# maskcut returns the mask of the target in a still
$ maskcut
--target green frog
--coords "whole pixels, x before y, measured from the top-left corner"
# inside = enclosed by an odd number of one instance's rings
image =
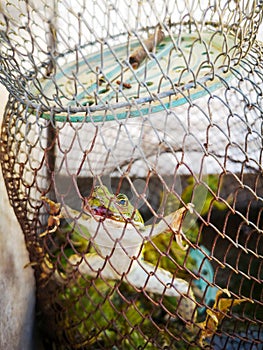
[[[96,186],[90,196],[84,199],[81,212],[73,209],[66,205],[61,206],[49,200],[45,199],[51,207],[55,209],[53,217],[57,226],[60,218],[69,218],[73,220],[74,229],[83,233],[95,249],[95,253],[79,254],[74,254],[69,257],[70,266],[75,266],[81,274],[106,280],[120,280],[140,290],[165,296],[180,298],[178,312],[185,319],[191,320],[195,315],[196,305],[194,295],[187,281],[176,277],[170,272],[149,262],[144,260],[143,245],[154,237],[166,231],[172,230],[181,249],[187,249],[188,245],[183,243],[184,234],[181,229],[183,217],[187,210],[192,211],[194,207],[190,204],[164,217],[157,223],[145,226],[141,214],[131,203],[125,194],[114,195],[109,191],[107,186]],[[55,211],[59,208],[56,216]]]

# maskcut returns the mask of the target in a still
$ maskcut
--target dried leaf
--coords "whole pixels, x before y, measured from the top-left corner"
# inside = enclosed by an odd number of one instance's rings
[[[47,225],[47,230],[40,234],[40,237],[42,237],[48,234],[52,233],[56,231],[60,224],[60,220],[62,217],[62,215],[60,213],[61,209],[61,205],[60,203],[56,203],[49,199],[45,197],[41,197],[41,199],[49,205],[49,214]]]
[[[204,340],[213,336],[221,322],[230,308],[243,302],[247,301],[254,302],[246,298],[240,299],[234,299],[220,298],[222,294],[226,293],[229,297],[231,296],[230,292],[226,289],[217,292],[214,304],[212,309],[207,309],[206,312],[207,316],[205,321],[197,324],[202,330],[200,335],[199,342],[202,347],[204,346]]]

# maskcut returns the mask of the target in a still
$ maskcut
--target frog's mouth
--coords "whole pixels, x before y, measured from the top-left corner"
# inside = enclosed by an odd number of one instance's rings
[[[114,219],[114,215],[113,215],[112,211],[107,208],[103,206],[99,206],[97,207],[93,207],[91,208],[91,212],[96,216],[101,216],[99,217]]]
[[[96,217],[98,217],[103,220],[108,219],[114,220],[117,221],[124,221],[121,215],[116,215],[116,213],[114,213],[108,208],[102,205],[100,206],[90,206],[90,205],[86,203],[83,208],[84,212],[90,213],[91,214]]]

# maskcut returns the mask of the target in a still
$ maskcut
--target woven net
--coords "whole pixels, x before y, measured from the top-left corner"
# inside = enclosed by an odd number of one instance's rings
[[[262,284],[262,218],[263,196],[262,161],[262,92],[263,84],[262,45],[256,38],[262,18],[262,1],[200,1],[56,0],[50,1],[10,0],[2,4],[0,18],[0,79],[10,93],[2,124],[0,149],[2,169],[10,202],[22,227],[37,285],[37,312],[38,324],[46,349],[260,349],[263,341]]]

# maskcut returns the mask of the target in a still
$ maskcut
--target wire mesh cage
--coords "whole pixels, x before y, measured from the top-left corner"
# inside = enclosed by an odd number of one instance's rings
[[[71,349],[261,349],[263,340],[262,285],[262,210],[263,206],[262,151],[262,89],[263,85],[262,44],[255,39],[262,19],[263,1],[200,1],[56,0],[50,1],[10,0],[2,4],[0,24],[0,79],[10,93],[1,130],[1,164],[9,198],[23,230],[37,284],[37,314],[45,348]]]

